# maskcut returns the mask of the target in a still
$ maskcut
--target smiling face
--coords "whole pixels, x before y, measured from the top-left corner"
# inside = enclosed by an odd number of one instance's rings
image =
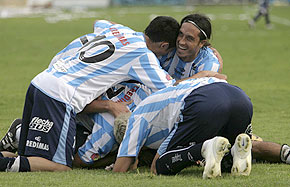
[[[200,37],[199,36],[200,30],[191,23],[185,22],[181,25],[181,26],[178,37],[177,36],[176,47],[176,52],[179,58],[184,61],[186,62],[190,62],[194,60],[196,57],[201,47],[205,44],[206,40],[204,40],[200,41]]]

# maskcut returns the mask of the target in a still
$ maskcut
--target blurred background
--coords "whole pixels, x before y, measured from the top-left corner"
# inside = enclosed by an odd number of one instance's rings
[[[157,5],[167,5],[165,6],[174,5],[186,6],[203,5],[244,5],[257,4],[259,0],[0,0],[0,17],[9,17],[32,14],[41,11],[38,9],[49,9],[53,8],[72,9],[102,8],[117,6],[133,6],[148,5],[152,6]],[[270,4],[277,6],[290,6],[290,0],[270,0]]]
[[[93,8],[102,7],[114,6],[125,5],[223,5],[242,4],[257,3],[258,0],[0,0],[0,5],[3,9],[3,7],[28,7],[33,8],[38,7],[42,7],[46,8],[50,7],[54,7],[71,8],[75,6],[89,7]],[[290,0],[270,0],[271,3],[278,5],[289,5]]]
[[[202,13],[211,18],[213,30],[210,42],[221,54],[224,62],[223,71],[228,77],[228,82],[242,88],[251,98],[254,108],[254,114],[252,122],[254,133],[260,136],[266,141],[271,141],[290,144],[289,134],[290,114],[290,8],[289,0],[270,0],[270,18],[272,27],[268,28],[263,17],[258,20],[254,28],[250,28],[249,22],[257,13],[259,6],[259,0],[0,0],[0,117],[0,138],[4,135],[13,119],[21,117],[27,88],[34,76],[46,69],[51,59],[69,43],[74,39],[93,31],[93,24],[96,19],[107,19],[128,26],[134,30],[142,32],[152,19],[159,15],[173,16],[178,22],[185,16],[192,13]],[[50,186],[96,186],[96,181],[101,182],[106,179],[103,185],[110,186],[121,186],[126,183],[124,186],[161,186],[190,186],[234,186],[233,181],[239,186],[289,186],[290,182],[289,171],[289,165],[267,164],[253,166],[253,171],[249,179],[244,178],[233,180],[226,179],[210,181],[205,181],[189,172],[185,175],[170,177],[154,177],[141,174],[126,176],[126,182],[121,174],[107,178],[109,174],[98,171],[97,175],[92,171],[75,170],[71,173],[29,173],[21,175],[15,175],[11,173],[4,173],[0,175],[1,186],[43,186],[46,180]],[[67,185],[73,183],[72,177],[79,181],[80,185]],[[34,177],[40,174],[40,178]],[[142,183],[148,179],[148,183]],[[65,178],[67,183],[62,182]],[[106,184],[111,181],[110,185]]]

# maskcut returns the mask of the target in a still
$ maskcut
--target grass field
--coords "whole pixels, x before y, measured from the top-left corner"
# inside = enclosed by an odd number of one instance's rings
[[[264,20],[260,20],[254,30],[249,29],[246,21],[256,13],[256,6],[199,6],[197,7],[127,7],[96,10],[91,12],[70,14],[69,12],[21,18],[0,19],[0,42],[1,46],[0,55],[0,138],[4,135],[13,118],[21,117],[26,90],[32,78],[46,68],[53,56],[73,39],[92,31],[92,25],[95,19],[107,19],[124,24],[142,32],[154,15],[170,15],[179,20],[189,13],[195,12],[206,13],[212,18],[213,30],[213,37],[211,42],[220,52],[224,61],[224,73],[228,75],[228,81],[242,88],[251,98],[254,106],[253,127],[255,133],[261,136],[264,140],[290,144],[289,136],[290,114],[290,7],[271,7],[271,17],[275,28],[271,30],[265,29]],[[70,172],[56,173],[0,173],[0,186],[235,186],[290,186],[290,165],[278,164],[253,164],[251,176],[247,177],[235,177],[225,174],[222,178],[211,180],[202,180],[202,168],[189,168],[174,176],[152,176],[147,168],[141,168],[136,172],[125,174],[116,174],[102,170],[85,170],[77,169]]]

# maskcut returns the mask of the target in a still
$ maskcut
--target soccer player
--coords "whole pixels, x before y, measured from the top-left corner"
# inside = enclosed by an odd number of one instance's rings
[[[265,18],[266,26],[268,29],[272,29],[273,27],[271,23],[270,24],[269,13],[269,1],[271,0],[260,0],[259,7],[259,9],[257,13],[253,19],[248,22],[250,27],[253,28],[255,27],[255,24],[261,16],[264,16]]]
[[[115,139],[113,131],[114,125],[114,120],[116,116],[108,112],[103,113],[95,113],[90,116],[88,120],[93,119],[93,128],[91,132],[81,126],[89,122],[81,122],[81,124],[77,124],[76,148],[77,150],[73,163],[75,167],[103,167],[108,165],[112,163],[115,159],[115,153],[112,159],[106,158],[107,159],[102,159],[110,153],[118,149],[118,144]],[[145,87],[145,86],[138,83],[127,82],[123,82],[110,89],[104,94],[102,96],[101,100],[109,100],[115,102],[120,102],[127,103],[127,101],[131,101],[128,107],[130,111],[133,111],[137,104],[139,103],[149,95],[151,94],[151,90]],[[12,124],[9,131],[3,139],[2,141],[10,142],[7,148],[2,147],[2,150],[8,150],[15,153],[16,151],[14,147],[18,147],[18,140],[16,131],[20,132],[21,119],[16,119]],[[215,76],[226,79],[226,77],[217,73],[204,71],[199,73],[195,75],[195,77],[202,76]],[[78,117],[83,114],[79,114],[77,119],[81,119]],[[87,137],[88,133],[90,135]],[[106,160],[105,162],[102,160]]]
[[[221,57],[218,52],[214,49],[210,48],[209,40],[211,37],[211,24],[210,20],[207,16],[200,14],[191,14],[184,17],[181,21],[181,28],[180,28],[176,43],[176,49],[166,55],[159,58],[161,65],[174,79],[178,80],[183,78],[187,78],[201,71],[212,71],[221,73],[223,64]]]
[[[158,174],[175,174],[184,168],[191,165],[197,161],[205,158],[206,162],[204,177],[215,177],[220,175],[220,162],[230,145],[234,145],[232,151],[234,158],[233,173],[248,175],[251,169],[251,141],[249,136],[244,134],[239,136],[238,135],[246,132],[251,128],[252,108],[252,104],[248,96],[239,88],[229,84],[224,80],[208,77],[210,78],[191,79],[181,82],[176,86],[171,86],[154,93],[141,102],[136,108],[129,119],[128,126],[123,140],[119,147],[118,156],[113,171],[118,172],[124,172],[128,170],[138,155],[141,148],[144,146],[154,149],[158,149],[156,159],[156,168]],[[241,154],[245,154],[247,159],[240,161]],[[235,143],[236,136],[239,137]]]
[[[107,112],[103,113],[95,113],[91,116],[93,119],[94,123],[92,131],[86,139],[84,143],[80,146],[77,146],[78,150],[75,156],[74,163],[74,167],[97,167],[110,165],[115,159],[116,155],[114,153],[112,160],[108,158],[105,159],[109,161],[104,162],[102,158],[113,152],[117,150],[118,144],[115,139],[114,132],[114,121],[116,116],[115,116],[110,113]],[[110,100],[116,102],[131,102],[128,106],[128,111],[133,111],[138,103],[139,103],[152,93],[150,89],[139,83],[123,82],[110,89],[102,96],[102,100]],[[84,135],[80,135],[80,137]]]
[[[176,49],[168,54],[163,56],[159,59],[163,68],[174,78],[178,80],[182,78],[185,79],[199,72],[206,70],[217,72],[221,73],[223,66],[223,62],[221,57],[219,53],[214,49],[209,47],[210,45],[209,40],[211,37],[211,25],[210,20],[207,16],[200,14],[191,14],[184,17],[181,22],[181,26],[177,40]],[[272,142],[258,141],[253,141],[253,147],[252,151],[254,159],[265,160],[271,162],[280,162],[290,164],[290,156],[286,154],[290,152],[290,148],[287,144],[280,145],[276,143]],[[262,11],[263,7],[268,8],[267,2],[263,1],[260,10]]]
[[[95,161],[99,161],[100,158],[104,158],[109,153],[114,151],[118,149],[118,144],[113,133],[115,116],[109,113],[98,113],[93,115],[94,122],[94,126],[92,132],[88,137],[85,143],[79,148],[74,161],[75,166],[82,166],[89,167],[100,166],[100,162],[96,163]],[[129,101],[133,102],[127,106],[132,113],[138,104],[152,93],[150,90],[143,85],[134,83],[125,83],[127,82],[117,85],[114,92],[118,92],[118,94],[112,98],[110,97],[108,91],[102,98],[106,100],[109,99],[116,102],[121,101]],[[226,76],[216,72],[208,71],[204,71],[196,74],[192,77],[209,77],[215,76],[226,80]],[[103,164],[107,165],[110,163],[105,163]],[[121,89],[124,91],[117,91]]]
[[[213,72],[222,71],[222,59],[218,52],[209,48],[209,41],[211,34],[211,24],[209,18],[200,14],[191,14],[182,19],[179,34],[177,38],[175,50],[165,55],[161,56],[155,53],[159,58],[162,67],[172,76],[177,80],[184,79],[195,75],[200,72],[205,70],[212,71],[211,77],[213,76]],[[87,166],[93,163],[108,154],[110,150],[117,145],[112,133],[113,123],[114,119],[106,117],[106,120],[99,120],[103,114],[95,115],[95,126],[93,132],[88,138],[85,144],[80,148],[76,157],[77,165]],[[145,30],[145,35],[155,42],[160,40],[160,36],[157,31],[161,29],[162,25],[155,24],[155,20],[154,19]],[[176,71],[172,71],[177,67],[189,70],[181,76],[176,76]],[[111,124],[111,127],[105,129],[100,127],[107,124]],[[106,138],[100,138],[106,133]],[[210,76],[206,73],[201,76]],[[170,71],[168,68],[170,65]],[[110,114],[105,114],[111,116]]]
[[[157,41],[152,41],[142,33],[136,32],[129,28],[119,24],[115,24],[108,21],[102,20],[95,23],[94,32],[83,36],[75,40],[59,53],[61,57],[48,68],[39,74],[32,80],[27,92],[24,108],[18,152],[19,156],[15,158],[0,157],[1,166],[0,171],[63,171],[70,170],[72,165],[73,147],[76,126],[75,121],[76,113],[80,112],[90,103],[111,87],[121,82],[128,80],[133,80],[138,81],[147,86],[153,92],[171,85],[175,82],[160,66],[157,58],[149,49],[156,51],[155,55],[160,55],[168,53],[175,44],[176,34],[179,28],[174,19],[167,17],[167,19],[163,34],[164,37],[172,38],[173,43],[165,42],[161,39]],[[68,49],[73,51],[69,56],[63,55]]]
[[[93,115],[94,122],[87,122],[92,120],[89,119],[82,123],[81,121],[82,125],[91,126],[85,124],[91,123],[95,123],[96,126],[93,131],[93,135],[90,135],[85,145],[79,150],[79,154],[82,158],[82,160],[78,159],[79,157],[77,153],[76,157],[78,161],[79,161],[77,165],[83,165],[87,166],[97,160],[98,160],[108,154],[113,147],[116,148],[116,143],[112,133],[114,117],[119,116],[120,111],[127,112],[128,110],[124,103],[122,108],[119,110],[119,106],[122,106],[122,103],[117,104],[109,100],[102,101],[98,100],[99,101],[94,100],[92,103],[102,102],[102,104],[94,104],[92,109],[85,108],[88,112],[92,113],[99,112],[110,112],[110,114],[104,114],[105,118],[102,114]],[[253,153],[254,157],[268,160],[269,161],[280,161],[280,154],[282,154],[282,150],[289,150],[287,149],[281,149],[281,145],[270,142],[253,142]],[[146,29],[145,33],[156,41],[161,41],[157,39],[161,37],[162,33],[157,37],[156,36],[158,32],[163,26],[157,23],[160,17],[158,17],[152,21]],[[217,59],[215,58],[206,57],[205,54],[212,56],[212,53],[206,52],[208,50],[200,50],[198,56],[203,53],[203,57],[199,60],[199,64],[204,64],[200,67],[206,67],[204,65],[213,63]],[[74,51],[78,50],[73,41],[69,46],[62,51],[61,55],[59,55],[53,59],[51,64],[55,63],[61,56],[67,56]],[[194,21],[199,24],[202,22],[208,23],[208,18],[204,16],[200,15],[190,15],[186,17],[193,17],[192,21]],[[133,85],[126,88],[126,86],[122,84],[121,88],[124,88],[124,93],[120,92],[116,98],[120,97],[117,101],[123,97],[123,101],[128,90],[137,85]],[[105,106],[106,110],[96,110],[94,106]],[[193,28],[192,32],[196,35],[200,37],[201,31],[195,30]],[[218,53],[219,61],[221,62],[219,70],[221,70],[222,60]],[[7,136],[3,141],[9,142],[9,136]],[[102,128],[105,124],[110,126],[106,128]],[[81,115],[77,115],[77,120],[80,119]],[[13,139],[10,144],[13,148]],[[131,111],[134,105],[130,105]],[[286,145],[282,148],[289,148]],[[285,162],[288,159],[281,159]],[[206,34],[210,37],[210,32]],[[153,34],[151,33],[155,33],[155,40]],[[129,98],[128,94],[127,94],[126,98]],[[78,143],[84,141],[76,141]],[[129,94],[132,94],[129,90]],[[147,94],[141,94],[144,96]],[[202,75],[205,76],[210,76],[208,75]],[[272,146],[271,150],[269,148]],[[179,52],[182,54],[182,51]],[[202,70],[201,68],[197,69]],[[139,89],[139,91],[143,89]],[[99,138],[102,136],[103,138]]]

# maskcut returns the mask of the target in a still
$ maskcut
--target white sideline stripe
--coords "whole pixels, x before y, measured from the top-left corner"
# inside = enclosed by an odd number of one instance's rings
[[[159,159],[160,158],[161,158],[166,155],[172,153],[177,152],[175,153],[179,152],[189,149],[194,146],[196,145],[194,144],[195,145],[191,145],[185,148],[178,149],[166,152],[164,154],[160,155]]]
[[[270,17],[270,21],[271,19],[272,21],[283,25],[290,26],[290,20],[286,19],[287,18],[283,18],[273,15],[271,15]]]

